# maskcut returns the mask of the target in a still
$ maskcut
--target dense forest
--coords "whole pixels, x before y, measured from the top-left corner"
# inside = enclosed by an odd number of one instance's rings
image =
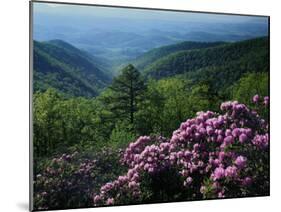
[[[35,204],[37,209],[47,209],[46,204],[52,202],[51,210],[66,207],[82,207],[93,206],[92,197],[104,183],[114,180],[119,175],[124,173],[124,169],[118,164],[120,153],[124,152],[126,147],[140,136],[171,137],[174,131],[185,121],[195,116],[198,111],[219,111],[221,102],[235,100],[251,105],[252,95],[269,96],[269,55],[268,36],[254,39],[236,42],[184,42],[153,49],[123,65],[121,69],[117,71],[108,70],[108,66],[103,60],[60,40],[54,40],[46,42],[34,41],[34,65],[33,126],[34,132],[33,136],[34,152]],[[56,175],[47,171],[47,175],[52,179],[47,186],[40,178],[47,168],[51,167],[54,159],[61,158],[76,158],[74,163],[65,163],[63,168],[65,172],[61,173],[60,178],[56,177],[62,170],[57,170]],[[81,170],[81,163],[92,174],[82,175],[86,179],[77,176],[76,170]],[[66,183],[75,184],[75,188],[65,187]],[[261,115],[266,116],[266,111],[261,111]],[[46,192],[46,185],[51,192]],[[61,191],[54,191],[59,187]],[[102,177],[96,178],[97,174]],[[118,72],[116,76],[111,75]]]
[[[110,82],[110,77],[100,68],[103,64],[102,62],[96,63],[96,59],[88,53],[78,49],[71,45],[61,40],[54,40],[47,42],[40,42],[34,41],[34,91],[44,91],[51,87],[69,96],[79,96],[92,97],[97,95],[102,88]]]
[[[233,70],[246,69],[244,68],[256,70],[264,71],[268,64],[263,64],[267,62],[268,54],[268,42],[267,38],[257,38],[259,39],[248,40],[230,44],[226,44],[219,46],[197,50],[192,50],[182,51],[176,52],[160,58],[152,63],[149,67],[145,68],[144,73],[148,75],[158,79],[164,77],[172,76],[183,73],[195,71],[199,69],[211,67],[226,67],[232,66]],[[234,62],[236,67],[233,67]],[[244,72],[248,70],[242,70]]]

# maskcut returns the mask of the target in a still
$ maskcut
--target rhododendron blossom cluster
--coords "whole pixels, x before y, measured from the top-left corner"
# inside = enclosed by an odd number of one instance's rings
[[[38,210],[56,209],[60,209],[65,206],[66,201],[68,206],[72,208],[84,206],[90,207],[92,204],[92,196],[95,190],[99,189],[101,185],[102,185],[113,177],[104,174],[113,164],[115,160],[118,165],[119,153],[115,150],[108,148],[106,150],[102,149],[92,157],[89,157],[87,152],[82,153],[77,151],[72,154],[67,154],[65,153],[43,163],[44,164],[38,166],[41,170],[36,170],[36,174],[34,177],[34,189],[35,193],[34,198]],[[113,204],[112,200],[108,199],[107,204]]]
[[[176,170],[176,175],[179,179],[182,185],[178,191],[179,195],[175,195],[175,199],[180,196],[182,200],[209,198],[235,197],[251,195],[260,195],[267,192],[269,181],[262,172],[268,171],[268,165],[269,127],[267,121],[259,115],[256,109],[258,107],[262,110],[269,106],[269,98],[256,95],[252,98],[256,110],[251,109],[244,104],[234,101],[222,103],[220,107],[221,113],[216,113],[211,111],[203,112],[198,112],[195,118],[189,119],[181,124],[179,129],[175,130],[170,139],[152,136],[141,136],[134,142],[129,144],[128,148],[124,152],[122,160],[123,164],[128,166],[128,170],[126,174],[117,178],[116,180],[107,183],[101,187],[99,193],[94,194],[93,199],[94,205],[106,205],[132,203],[136,203],[142,200],[144,193],[144,180],[143,176],[155,177],[166,171]]]

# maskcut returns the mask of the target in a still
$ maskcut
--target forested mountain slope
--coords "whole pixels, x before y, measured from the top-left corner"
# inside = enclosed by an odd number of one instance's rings
[[[226,42],[200,42],[184,41],[186,42],[182,42],[172,45],[163,46],[158,48],[153,49],[143,54],[135,59],[132,63],[138,68],[142,70],[143,69],[147,68],[150,64],[159,59],[172,53],[185,50],[202,49],[210,47],[212,47],[224,44]]]
[[[104,72],[99,69],[95,64],[92,57],[87,53],[78,49],[71,45],[63,41],[57,40],[47,42],[40,42],[34,41],[34,91],[43,91],[50,87],[52,87],[70,96],[82,96],[91,97],[97,95],[99,90],[105,87],[110,81],[110,77]]]
[[[209,70],[208,72],[218,73],[227,71],[233,74],[237,74],[237,72],[244,73],[250,71],[267,71],[269,66],[268,61],[268,38],[265,37],[234,43],[229,43],[214,47],[184,51],[180,51],[168,55],[159,59],[152,63],[143,70],[146,76],[158,79],[196,71],[200,70],[196,75]]]
[[[110,67],[109,61],[103,58],[97,57],[97,56],[90,53],[81,49],[81,48],[74,47],[73,45],[66,42],[62,40],[56,39],[55,40],[51,40],[46,43],[48,43],[56,46],[60,48],[62,48],[73,55],[79,55],[79,59],[81,57],[87,60],[91,63],[97,68],[103,71],[104,72],[108,72]],[[76,60],[72,61],[74,64],[75,66],[75,61]]]

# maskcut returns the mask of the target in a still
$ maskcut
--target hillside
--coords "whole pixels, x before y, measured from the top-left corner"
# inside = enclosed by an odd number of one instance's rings
[[[34,91],[43,91],[50,87],[52,87],[70,96],[82,96],[91,97],[97,95],[100,89],[104,88],[110,81],[110,78],[96,66],[91,55],[63,41],[57,40],[46,42],[40,42],[34,41]]]
[[[268,38],[265,37],[233,43],[228,43],[213,47],[183,51],[179,51],[160,58],[146,67],[143,71],[147,77],[151,77],[157,79],[193,72],[195,73],[200,70],[196,75],[198,78],[202,73],[209,72],[217,73],[228,71],[230,74],[239,75],[249,71],[267,71],[269,66],[268,61]],[[216,73],[213,77],[217,77]]]
[[[157,48],[151,50],[146,53],[145,53],[138,57],[132,62],[135,66],[141,70],[145,69],[146,68],[152,63],[157,60],[170,54],[176,52],[185,50],[202,49],[210,47],[212,47],[224,44],[224,42],[211,42],[213,43],[205,42],[198,42],[184,41],[186,42],[181,42],[176,44],[164,46]]]
[[[91,63],[97,68],[103,71],[104,72],[108,72],[110,67],[109,61],[103,58],[98,57],[91,54],[90,53],[79,48],[77,48],[70,44],[62,40],[56,39],[55,40],[51,40],[46,43],[48,43],[56,46],[60,48],[62,48],[66,51],[72,54],[78,55],[79,53],[79,57],[83,57],[85,59],[89,60],[90,64]],[[73,62],[75,66],[75,61],[73,61]]]

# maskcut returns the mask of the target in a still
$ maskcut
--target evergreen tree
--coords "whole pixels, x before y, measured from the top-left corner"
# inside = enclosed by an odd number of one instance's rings
[[[142,99],[143,94],[145,89],[144,81],[142,78],[140,73],[133,65],[129,64],[129,65],[122,69],[120,75],[114,79],[112,84],[109,88],[112,90],[113,94],[110,100],[111,106],[111,111],[119,118],[124,118],[129,120],[132,125],[134,122],[134,116],[138,109],[138,104]]]

